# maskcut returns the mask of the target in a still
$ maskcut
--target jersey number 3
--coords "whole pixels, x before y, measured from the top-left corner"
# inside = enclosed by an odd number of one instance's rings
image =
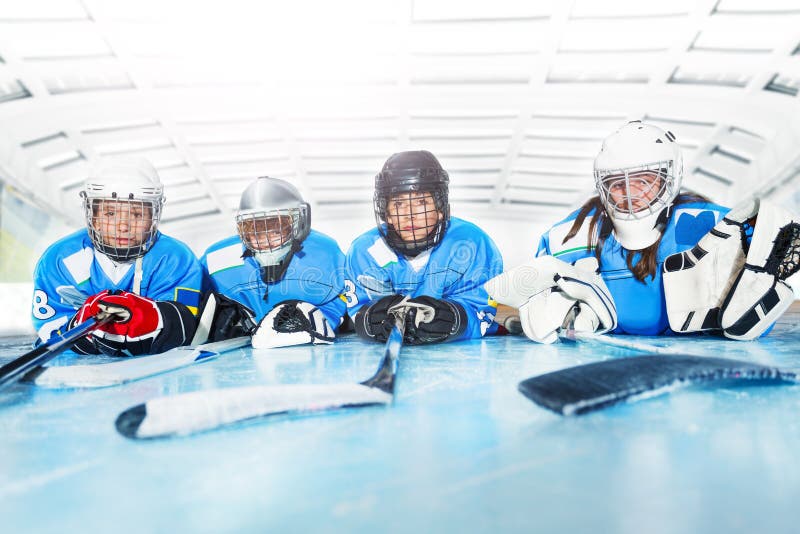
[[[345,287],[345,291],[344,295],[347,307],[350,308],[358,304],[358,298],[356,293],[356,289],[354,284],[351,280],[345,279],[344,281]]]

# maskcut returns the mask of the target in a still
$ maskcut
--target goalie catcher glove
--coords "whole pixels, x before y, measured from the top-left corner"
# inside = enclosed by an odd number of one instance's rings
[[[442,342],[459,337],[467,327],[467,317],[466,312],[460,304],[453,302],[428,296],[413,297],[407,301],[410,308],[406,318],[406,323],[404,341],[409,344],[414,345]]]
[[[763,334],[788,308],[794,300],[794,292],[785,280],[797,272],[800,267],[800,225],[797,217],[778,206],[756,198],[757,219],[744,266],[736,278],[721,307],[720,324],[726,337],[739,340],[752,340]]]
[[[364,339],[383,342],[386,342],[392,329],[394,323],[392,318],[388,312],[391,307],[401,302],[405,297],[398,294],[383,297],[368,306],[363,306],[357,313],[354,319],[354,324],[357,335]]]
[[[100,352],[113,356],[126,356],[159,353],[184,344],[191,338],[195,329],[195,318],[186,306],[176,302],[164,301],[158,302],[129,292],[118,290],[113,292],[106,290],[87,299],[72,321],[73,325],[81,323],[91,316],[103,317],[112,316],[112,322],[102,325],[92,332],[91,339],[94,351],[87,351],[94,353]]]
[[[252,347],[257,348],[271,348],[292,346],[310,343],[317,344],[331,344],[335,338],[335,334],[319,308],[307,302],[296,300],[280,302],[261,320],[252,339]]]
[[[735,207],[707,234],[690,250],[669,256],[663,265],[663,278],[667,311],[671,329],[677,332],[688,332],[722,329],[725,337],[744,340],[757,338],[786,310],[794,298],[792,289],[783,281],[798,269],[797,224],[789,213],[779,207],[758,199],[748,199]]]

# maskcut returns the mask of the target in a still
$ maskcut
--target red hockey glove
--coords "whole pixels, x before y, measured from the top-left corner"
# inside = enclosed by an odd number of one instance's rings
[[[81,307],[71,319],[69,327],[71,328],[86,321],[90,318],[96,316],[100,311],[98,306],[99,302],[103,297],[107,296],[110,292],[108,289],[87,298]]]
[[[162,314],[156,301],[124,291],[113,292],[105,290],[87,299],[71,321],[71,326],[79,324],[93,316],[100,318],[111,315],[113,321],[100,326],[92,333],[91,338],[95,350],[111,355],[141,354],[150,352],[154,341],[163,328]],[[95,352],[85,349],[80,352]]]
[[[97,336],[112,339],[116,336],[124,336],[126,341],[135,341],[146,338],[154,338],[163,327],[161,314],[155,301],[126,291],[118,291],[101,296],[97,301],[100,316],[109,315],[113,317],[112,322],[102,326],[98,329],[110,335],[105,336]]]

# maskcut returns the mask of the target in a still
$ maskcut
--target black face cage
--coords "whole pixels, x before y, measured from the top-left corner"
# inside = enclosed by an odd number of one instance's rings
[[[376,223],[379,233],[389,247],[395,252],[409,257],[413,257],[429,249],[436,247],[442,240],[449,223],[450,215],[447,186],[443,185],[433,188],[408,190],[400,192],[387,192],[385,188],[376,190],[374,196],[374,208]],[[401,200],[405,197],[411,206],[412,198],[417,197],[423,193],[430,193],[434,202],[434,209],[429,209],[422,211],[411,209],[415,219],[413,236],[408,236],[410,232],[402,228],[401,214],[389,215],[389,201]],[[407,234],[405,239],[401,236],[401,232]],[[422,229],[426,230],[423,235],[417,235],[422,233]],[[438,213],[442,215],[441,220]]]
[[[157,227],[160,219],[162,203],[147,200],[121,199],[117,197],[88,197],[82,192],[84,210],[87,223],[87,230],[95,249],[117,262],[130,262],[142,256],[155,244],[157,236]],[[110,241],[121,238],[128,239],[132,244],[120,247]],[[113,206],[113,210],[103,210]],[[125,227],[120,226],[125,223]]]
[[[308,235],[310,231],[310,211],[305,203],[298,208],[258,211],[237,215],[236,220],[238,233],[246,248],[252,253],[274,252],[296,243],[301,243]],[[278,244],[270,244],[269,235],[273,237],[272,242]],[[267,225],[268,221],[275,221]]]

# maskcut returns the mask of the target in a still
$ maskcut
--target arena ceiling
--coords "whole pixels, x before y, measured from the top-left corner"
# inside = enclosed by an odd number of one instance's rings
[[[425,148],[435,153],[452,176],[451,201],[457,212],[506,219],[548,222],[585,198],[592,188],[591,167],[601,139],[627,120],[644,119],[674,132],[686,155],[684,186],[726,204],[756,192],[800,205],[800,4],[797,0],[549,1],[382,0],[177,2],[173,1],[7,0],[0,5],[0,177],[24,196],[76,226],[82,224],[77,195],[88,165],[99,156],[120,155],[148,157],[160,171],[168,199],[162,226],[174,233],[216,233],[222,220],[228,226],[244,185],[259,174],[292,180],[311,201],[316,218],[341,218],[370,211],[372,179],[388,155],[399,150]]]

